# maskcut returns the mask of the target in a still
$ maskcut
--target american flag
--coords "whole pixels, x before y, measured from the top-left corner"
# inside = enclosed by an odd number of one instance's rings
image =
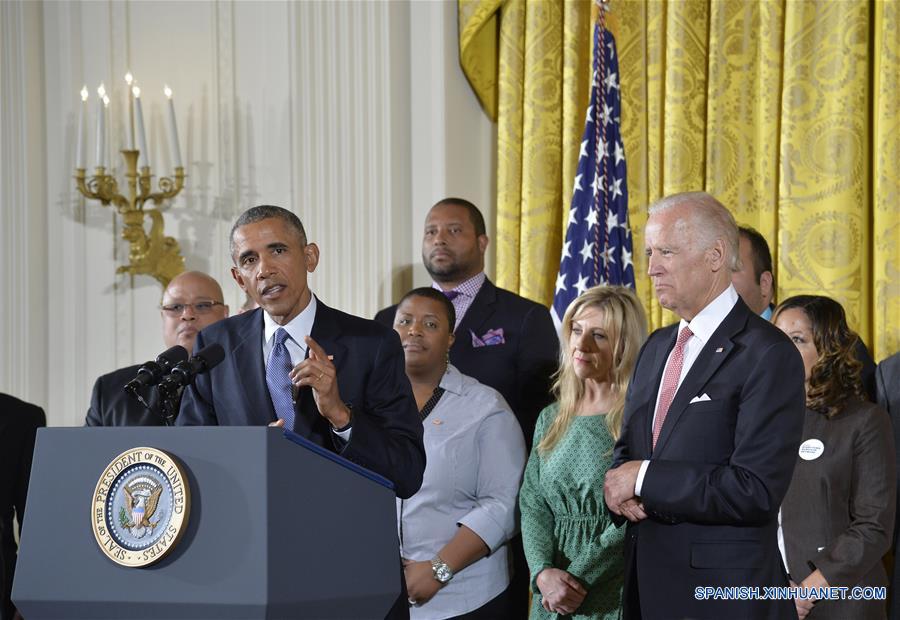
[[[635,286],[634,269],[632,262],[632,237],[628,223],[626,169],[625,156],[620,132],[621,102],[616,49],[612,33],[606,29],[602,8],[594,32],[593,71],[591,93],[568,221],[551,314],[558,327],[569,303],[588,288],[600,284]]]

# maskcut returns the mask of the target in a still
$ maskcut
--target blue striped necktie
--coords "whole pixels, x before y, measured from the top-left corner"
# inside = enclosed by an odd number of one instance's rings
[[[266,370],[266,380],[277,418],[284,419],[286,429],[294,430],[295,414],[292,393],[292,386],[289,375],[292,368],[291,357],[284,342],[290,337],[284,328],[278,328],[275,333],[274,345],[270,353]]]

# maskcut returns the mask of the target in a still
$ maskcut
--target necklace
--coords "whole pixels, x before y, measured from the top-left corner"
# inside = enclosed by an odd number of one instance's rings
[[[422,408],[420,412],[423,422],[437,405],[445,390],[440,386],[436,386],[431,396]]]

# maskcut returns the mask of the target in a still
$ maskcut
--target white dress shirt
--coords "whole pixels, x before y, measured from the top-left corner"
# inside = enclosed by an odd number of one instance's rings
[[[682,319],[679,324],[678,329],[679,334],[684,327],[688,327],[692,333],[685,346],[683,362],[678,382],[679,387],[703,348],[716,330],[737,303],[739,297],[733,286],[730,286],[705,307],[689,322]],[[635,495],[639,497],[645,475],[650,463],[650,460],[644,460],[640,468],[635,485]],[[662,389],[662,381],[654,406],[653,424],[655,424],[656,413]],[[674,347],[666,360],[666,369],[671,362]]]
[[[285,345],[289,353],[292,366],[295,366],[307,357],[307,346],[305,342],[305,337],[311,334],[316,314],[317,302],[315,295],[311,295],[310,301],[304,309],[286,325],[279,325],[263,310],[264,327],[262,351],[264,364],[267,368],[270,355],[274,346],[275,332],[280,328],[284,328],[290,337],[285,340]],[[339,432],[332,427],[332,431],[344,441],[349,441],[352,433],[352,428]]]
[[[290,337],[285,341],[285,345],[290,355],[292,365],[295,366],[306,358],[306,348],[305,337],[311,334],[316,312],[317,302],[315,295],[311,295],[310,303],[304,309],[286,325],[278,325],[264,310],[263,315],[264,324],[262,353],[265,366],[268,367],[268,362],[274,343],[274,335],[278,328],[284,328]]]

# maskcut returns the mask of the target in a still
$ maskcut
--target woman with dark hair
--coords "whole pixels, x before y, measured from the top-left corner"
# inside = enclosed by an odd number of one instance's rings
[[[399,534],[412,620],[454,618],[500,620],[512,617],[508,589],[510,578],[507,542],[516,532],[516,498],[526,458],[525,443],[520,426],[502,396],[493,389],[461,373],[449,363],[449,350],[454,340],[455,310],[445,294],[433,288],[418,288],[406,294],[397,307],[394,324],[404,349],[406,368],[422,419],[427,463],[421,489],[409,499],[397,501]]]
[[[880,558],[890,549],[895,514],[896,480],[893,436],[888,414],[876,405],[863,400],[860,373],[861,366],[854,353],[858,338],[848,327],[841,304],[824,296],[802,295],[788,298],[776,308],[772,321],[793,340],[802,357],[806,375],[807,407],[802,441],[793,477],[781,510],[783,552],[792,582],[808,588],[830,587],[887,586],[887,577]],[[886,618],[885,600],[818,600],[813,596],[795,599],[798,617],[845,619]]]
[[[614,444],[620,433],[628,383],[640,349],[647,335],[644,310],[631,288],[599,286],[589,289],[571,303],[563,318],[561,360],[553,388],[557,401],[543,410],[537,422],[534,443],[520,493],[523,543],[531,575],[533,593],[530,619],[552,618],[558,614],[587,619],[619,619],[622,592],[624,528],[614,526],[604,504],[604,476],[611,463]]]

